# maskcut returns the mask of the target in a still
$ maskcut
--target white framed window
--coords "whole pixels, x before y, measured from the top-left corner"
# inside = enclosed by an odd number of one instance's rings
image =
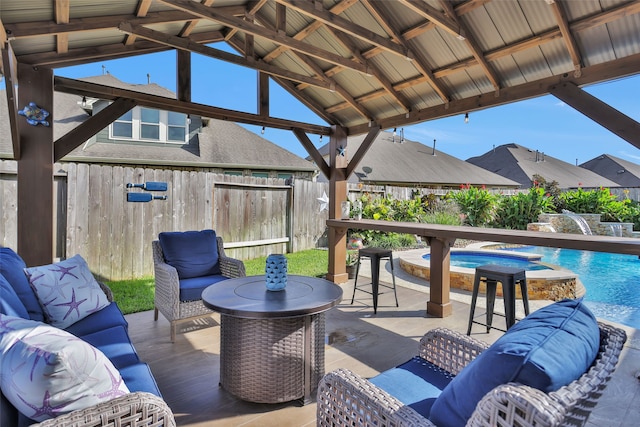
[[[133,117],[132,110],[130,110],[114,122],[111,127],[111,133],[112,138],[125,138],[129,139],[133,137]]]
[[[168,113],[167,128],[167,141],[178,141],[182,142],[186,141],[188,120],[186,115],[182,113],[178,113],[169,111]]]
[[[140,139],[160,141],[160,111],[158,110],[141,107],[140,110]]]
[[[186,114],[172,112],[153,109],[142,107],[137,107],[124,114],[109,126],[109,137],[112,139],[122,139],[145,142],[164,143],[183,144],[188,141],[188,122]]]

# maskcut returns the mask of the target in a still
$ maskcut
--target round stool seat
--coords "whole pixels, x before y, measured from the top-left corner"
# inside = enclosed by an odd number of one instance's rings
[[[373,300],[374,314],[377,313],[377,307],[379,291],[379,287],[385,287],[393,289],[395,298],[396,306],[397,308],[399,306],[397,297],[394,271],[392,250],[388,249],[371,247],[372,248],[367,248],[359,249],[358,254],[358,261],[356,265],[356,273],[354,285],[354,289],[351,304],[354,303],[356,289],[373,295]],[[372,280],[371,282],[372,290],[370,291],[358,289],[357,283],[360,266],[361,258],[370,258]],[[379,280],[380,259],[389,259],[391,270],[393,285],[392,287],[380,283]]]
[[[472,298],[467,334],[470,335],[472,327],[474,323],[486,326],[488,332],[492,328],[504,331],[508,330],[516,321],[515,311],[516,285],[520,286],[525,314],[529,315],[529,308],[525,269],[490,264],[477,267],[474,279]],[[498,282],[501,283],[505,310],[506,329],[505,330],[492,326],[497,285]],[[486,296],[487,300],[486,323],[482,323],[475,320],[474,315],[481,281],[486,284]]]

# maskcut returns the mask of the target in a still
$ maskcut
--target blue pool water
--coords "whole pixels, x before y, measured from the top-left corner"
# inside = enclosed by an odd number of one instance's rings
[[[513,256],[508,254],[488,253],[485,251],[465,251],[463,252],[451,252],[450,257],[450,265],[458,267],[475,268],[482,265],[491,264],[499,264],[504,266],[520,268],[527,270],[540,270],[549,269],[551,268],[519,256]],[[422,259],[430,260],[430,254],[425,254]]]
[[[639,256],[586,251],[528,246],[530,247],[511,248],[507,250],[540,254],[543,262],[559,265],[572,271],[578,275],[586,290],[585,302],[597,317],[640,329],[640,261]]]

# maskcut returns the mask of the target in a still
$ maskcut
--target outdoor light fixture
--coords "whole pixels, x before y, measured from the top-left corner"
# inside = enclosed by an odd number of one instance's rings
[[[264,134],[265,132],[265,126],[263,126],[261,130],[261,134]]]
[[[83,95],[82,100],[81,106],[84,108],[87,106],[87,100],[85,95],[84,97]]]
[[[321,134],[319,139],[319,143],[322,143],[323,139],[323,135]]]
[[[465,124],[468,124],[469,122],[469,115],[470,114],[466,113],[465,114],[464,120]]]

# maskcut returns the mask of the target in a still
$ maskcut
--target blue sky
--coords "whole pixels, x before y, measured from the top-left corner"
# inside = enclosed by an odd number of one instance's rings
[[[640,149],[636,148],[549,94],[547,96],[470,113],[468,124],[462,115],[422,123],[403,128],[405,138],[431,146],[435,138],[437,149],[463,160],[483,154],[496,146],[511,143],[516,143],[572,164],[585,162],[604,153],[640,164]],[[251,113],[257,112],[257,73],[252,70],[193,54],[192,59],[192,101]],[[146,84],[148,73],[150,81],[171,90],[176,91],[175,52],[154,54],[57,69],[54,74],[74,78],[94,76],[103,74],[103,68],[117,78],[128,83]],[[640,122],[640,75],[588,86],[585,90],[635,120]],[[325,124],[321,119],[272,81],[270,89],[270,116],[311,123]],[[307,157],[307,153],[291,132],[267,128],[263,137],[302,157]],[[320,147],[319,136],[308,135],[315,145]],[[260,134],[260,128],[247,125],[248,129]]]

